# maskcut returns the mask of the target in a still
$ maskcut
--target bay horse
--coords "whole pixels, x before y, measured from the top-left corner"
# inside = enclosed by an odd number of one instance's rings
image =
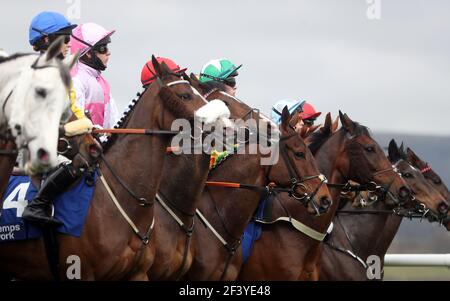
[[[423,215],[423,208],[432,207],[442,202],[443,198],[425,179],[418,169],[414,168],[407,160],[406,154],[399,148],[393,139],[389,145],[389,159],[399,173],[411,189],[413,199],[403,205],[395,207],[386,203],[382,198],[367,201],[373,203],[370,210],[357,206],[361,201],[355,202],[341,199],[340,210],[338,210],[333,221],[335,225],[334,230],[329,236],[323,252],[321,270],[321,280],[361,280],[375,279],[372,273],[368,273],[368,267],[367,258],[372,255],[379,256],[382,270],[384,262],[384,257],[393,239],[399,228],[403,216],[409,216],[417,211]]]
[[[348,180],[358,180],[366,184],[376,180],[378,185],[386,187],[396,194],[401,194],[405,184],[397,175],[392,173],[390,169],[391,165],[379,147],[369,134],[366,128],[354,122],[346,115],[340,113],[340,119],[343,126],[335,135],[334,131],[338,125],[338,119],[333,124],[330,113],[326,116],[325,123],[320,132],[311,134],[307,140],[321,172],[325,174],[333,188],[344,188]],[[281,223],[262,224],[262,233],[260,239],[255,241],[248,261],[244,264],[239,277],[242,280],[319,280],[319,271],[324,235],[318,238],[306,232],[301,231],[289,224]],[[275,197],[273,201],[268,203],[272,212],[271,221],[283,216],[290,216],[314,229],[320,233],[326,234],[337,208],[338,189],[332,189],[332,198],[336,201],[327,213],[318,217],[309,216],[302,207],[285,195],[281,194]]]
[[[172,123],[176,118],[194,119],[196,110],[206,105],[204,98],[193,90],[188,82],[184,80],[177,74],[172,73],[164,63],[160,65],[154,57],[152,57],[158,79],[137,100],[133,100],[119,125],[123,127],[123,131],[134,132],[133,129],[141,129],[142,134],[114,136],[104,146],[104,154],[101,158],[98,170],[100,179],[96,184],[93,197],[87,215],[81,237],[58,235],[60,274],[60,279],[66,279],[66,272],[70,265],[66,260],[72,255],[79,256],[81,280],[148,280],[147,273],[153,261],[155,248],[153,232],[154,218],[153,202],[160,182],[167,147],[174,133],[170,131]],[[0,270],[7,272],[16,278],[26,280],[53,280],[44,250],[43,240],[39,240],[4,243],[0,251]],[[214,113],[211,113],[210,119],[215,120]]]
[[[58,131],[59,124],[67,121],[70,116],[70,104],[68,96],[70,85],[70,69],[77,60],[77,55],[68,63],[64,63],[57,58],[63,42],[62,37],[52,43],[45,55],[29,54],[15,54],[5,57],[0,57],[0,106],[3,108],[0,113],[0,133],[10,137],[19,149],[28,149],[30,157],[26,165],[26,170],[31,174],[43,173],[56,166]]]
[[[155,235],[156,243],[155,260],[148,274],[150,280],[157,280],[178,279],[184,275],[191,265],[195,252],[194,245],[192,239],[195,223],[194,216],[207,179],[210,165],[210,155],[204,152],[200,154],[186,154],[176,155],[170,152],[167,156],[160,187],[156,200],[155,211],[156,220],[155,231],[159,234]],[[218,99],[224,102],[230,110],[233,120],[244,116],[250,117],[251,108],[225,93],[221,93],[218,89],[209,94],[205,86],[199,82],[195,75],[189,76],[184,78],[190,81],[192,86],[200,92],[208,100]]]
[[[414,167],[418,168],[425,178],[430,184],[434,188],[446,199],[446,202],[440,203],[429,213],[428,218],[432,221],[439,221],[450,232],[450,213],[449,209],[450,193],[447,187],[438,174],[433,170],[429,164],[421,159],[409,146],[406,150],[407,159]]]
[[[257,207],[262,196],[266,198],[266,194],[257,189],[275,183],[277,187],[290,187],[295,182],[293,189],[302,186],[302,193],[306,193],[310,199],[314,199],[317,205],[306,204],[309,212],[315,214],[319,208],[320,213],[326,212],[331,204],[330,196],[323,177],[319,172],[312,156],[301,137],[294,129],[292,125],[296,123],[298,116],[291,117],[288,111],[285,107],[282,113],[282,122],[279,128],[281,135],[279,147],[281,153],[286,152],[275,165],[266,166],[262,165],[260,160],[261,154],[252,155],[247,152],[231,156],[219,166],[210,172],[208,179],[211,183],[233,181],[248,189],[235,189],[221,186],[205,187],[196,217],[196,223],[202,225],[197,227],[194,233],[195,251],[194,261],[185,278],[189,280],[236,280],[242,264],[242,250],[240,244],[243,233]],[[236,104],[236,98],[221,91],[215,91],[210,94],[212,98],[217,97],[221,99],[224,95],[234,99]],[[270,120],[260,115],[267,123],[272,124]],[[251,145],[246,144],[246,149]],[[251,108],[247,107],[247,111]]]

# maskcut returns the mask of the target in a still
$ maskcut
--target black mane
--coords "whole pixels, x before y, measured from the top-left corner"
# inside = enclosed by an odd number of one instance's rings
[[[319,130],[311,134],[309,138],[310,143],[308,147],[313,155],[317,154],[316,153],[320,148],[332,135],[334,134],[329,131],[321,132],[323,131]],[[355,128],[352,136],[367,135],[365,136],[372,137],[370,131],[368,127],[362,125],[357,122],[354,122],[355,126]],[[347,130],[343,127],[342,127],[335,133],[339,132],[343,132],[347,133]]]
[[[0,64],[4,63],[17,59],[21,57],[32,55],[34,55],[34,53],[16,53],[12,55],[4,57],[0,57]]]
[[[136,94],[136,98],[132,99],[130,103],[127,107],[123,113],[121,118],[117,121],[116,125],[114,125],[114,129],[123,128],[128,122],[130,118],[131,112],[133,112],[134,108],[141,98],[145,91],[145,89],[143,92],[139,92]],[[102,143],[103,150],[104,154],[111,146],[117,138],[120,135],[111,135],[106,141]]]

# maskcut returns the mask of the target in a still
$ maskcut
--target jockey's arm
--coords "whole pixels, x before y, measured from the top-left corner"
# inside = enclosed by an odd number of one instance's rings
[[[77,118],[78,119],[86,118],[85,114],[84,113],[84,109],[80,107],[77,103],[77,97],[74,86],[72,85],[70,89],[69,96],[71,104],[71,109],[73,113]]]

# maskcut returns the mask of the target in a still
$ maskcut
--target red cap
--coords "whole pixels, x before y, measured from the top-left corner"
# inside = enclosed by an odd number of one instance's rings
[[[308,103],[304,103],[303,108],[303,112],[300,113],[300,116],[303,121],[305,119],[316,118],[321,115],[321,112],[316,112],[316,111],[312,105]]]
[[[153,65],[151,60],[150,59],[143,67],[141,73],[141,81],[143,86],[149,85],[149,84],[153,83],[156,79],[156,73]],[[160,65],[163,62],[168,66],[171,71],[176,72],[182,72],[186,70],[187,69],[181,69],[179,65],[177,64],[172,60],[168,58],[161,57],[157,57],[157,60]]]

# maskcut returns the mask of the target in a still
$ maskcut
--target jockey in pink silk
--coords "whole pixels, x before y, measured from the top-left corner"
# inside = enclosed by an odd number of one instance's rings
[[[89,111],[93,123],[105,128],[111,128],[115,125],[118,118],[118,110],[113,98],[111,96],[109,84],[101,73],[106,69],[110,54],[108,45],[111,41],[110,37],[115,31],[108,31],[101,26],[94,23],[85,23],[77,27],[73,30],[71,42],[71,53],[80,52],[80,60],[76,66],[72,69],[72,76],[76,97],[77,106]]]

